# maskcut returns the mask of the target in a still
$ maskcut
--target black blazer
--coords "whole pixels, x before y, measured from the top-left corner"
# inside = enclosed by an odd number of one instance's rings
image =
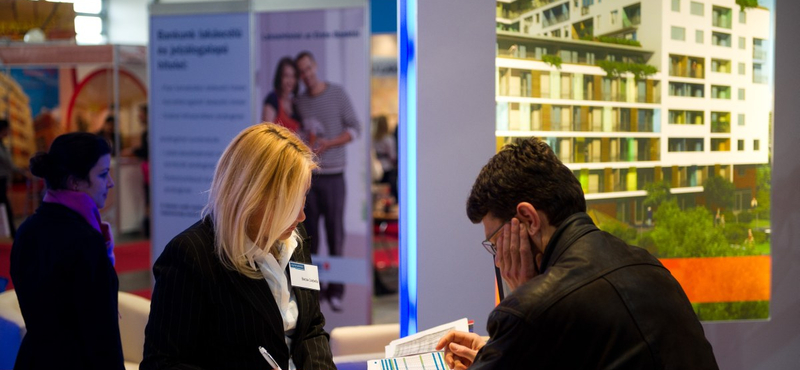
[[[299,370],[336,369],[332,361],[328,335],[323,328],[325,322],[319,306],[318,291],[293,287],[299,312],[297,324],[293,334],[291,351],[286,347],[282,316],[265,279],[252,279],[224,267],[214,252],[214,229],[209,217],[190,227],[170,241],[156,262],[153,269],[156,281],[153,293],[149,321],[145,330],[144,358],[140,369],[244,369],[262,370],[270,368],[257,349],[259,345],[265,347],[284,370],[288,369],[289,354]],[[310,253],[303,239],[290,260],[310,264]],[[298,228],[305,239],[305,230]]]
[[[118,277],[108,257],[104,237],[76,212],[60,204],[42,203],[35,213],[20,226],[13,244],[11,255],[11,275],[27,330],[16,359],[15,369],[54,369],[58,368],[107,370],[124,368],[118,321]]]

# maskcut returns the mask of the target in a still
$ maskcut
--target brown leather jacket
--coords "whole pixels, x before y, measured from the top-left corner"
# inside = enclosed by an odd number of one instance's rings
[[[621,240],[597,228],[586,213],[578,213],[567,218],[554,234],[546,249],[542,264],[544,273],[519,287],[502,301],[489,317],[488,328],[491,339],[480,351],[470,370],[503,369],[718,369],[712,349],[686,296],[679,284],[656,258],[643,249],[630,246]]]

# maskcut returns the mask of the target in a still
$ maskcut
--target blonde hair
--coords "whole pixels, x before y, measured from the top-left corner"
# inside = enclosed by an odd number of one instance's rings
[[[237,135],[224,151],[216,167],[207,203],[202,212],[203,217],[210,216],[213,221],[216,236],[215,251],[223,265],[244,275],[256,279],[263,277],[256,267],[254,257],[262,247],[267,253],[273,248],[281,234],[293,224],[304,205],[304,197],[310,183],[312,170],[317,168],[312,151],[296,136],[286,128],[272,123],[261,123],[247,128]],[[257,216],[259,209],[265,209],[254,242],[255,246],[248,242],[247,228],[252,217]],[[290,237],[299,239],[295,230]]]

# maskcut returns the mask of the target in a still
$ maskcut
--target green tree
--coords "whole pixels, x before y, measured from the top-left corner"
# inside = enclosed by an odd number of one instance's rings
[[[656,182],[652,182],[645,184],[644,189],[647,194],[643,202],[644,207],[653,207],[653,209],[657,209],[659,205],[673,198],[670,190],[670,186],[668,182],[664,180]]]
[[[712,214],[704,208],[698,207],[687,210],[681,210],[674,199],[661,204],[655,215],[656,222],[653,231],[649,234],[657,248],[656,256],[664,258],[685,257],[707,257],[727,255],[729,247],[724,235],[720,229],[714,227]]]
[[[730,181],[718,176],[711,176],[704,183],[704,195],[708,209],[713,212],[718,208],[731,208],[733,204],[735,187]]]
[[[744,11],[748,8],[753,8],[758,7],[758,0],[736,0],[736,4],[740,6],[740,11]]]
[[[769,218],[770,207],[771,181],[771,166],[768,164],[757,167],[756,180],[756,198],[758,205],[755,210],[761,218]]]

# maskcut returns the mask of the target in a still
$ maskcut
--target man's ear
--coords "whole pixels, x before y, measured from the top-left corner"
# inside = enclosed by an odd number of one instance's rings
[[[522,202],[517,205],[516,210],[517,211],[516,216],[520,222],[525,224],[528,232],[530,236],[534,235],[541,229],[542,225],[542,220],[540,215],[537,211],[533,205],[527,202]]]

